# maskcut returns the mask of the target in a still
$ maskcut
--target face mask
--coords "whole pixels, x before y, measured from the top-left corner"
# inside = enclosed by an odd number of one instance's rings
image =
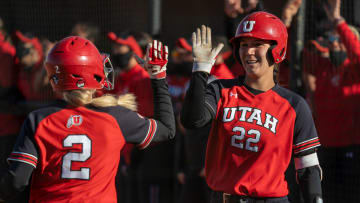
[[[20,59],[29,54],[30,54],[30,48],[24,47],[26,46],[22,43],[19,43],[16,47],[16,54]]]
[[[347,57],[347,53],[343,51],[330,51],[329,54],[330,59],[331,63],[337,67],[341,66]]]
[[[123,54],[117,54],[111,55],[111,61],[115,69],[123,69],[127,68],[130,59],[133,54],[131,51],[130,52]]]

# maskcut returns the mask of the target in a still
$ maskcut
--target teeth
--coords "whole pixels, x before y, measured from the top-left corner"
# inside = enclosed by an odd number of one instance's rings
[[[257,60],[247,60],[246,62],[249,64],[253,64],[257,62]]]

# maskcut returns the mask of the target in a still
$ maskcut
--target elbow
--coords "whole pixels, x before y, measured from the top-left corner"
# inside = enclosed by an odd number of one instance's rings
[[[173,129],[171,129],[168,135],[168,139],[170,140],[175,138],[175,133],[176,135],[175,131],[176,132],[175,128]]]
[[[28,182],[20,181],[14,181],[13,183],[13,187],[16,192],[21,192],[25,189],[28,184]]]

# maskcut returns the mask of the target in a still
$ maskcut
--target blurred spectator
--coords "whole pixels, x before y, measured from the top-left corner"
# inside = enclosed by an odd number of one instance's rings
[[[0,33],[0,75],[1,79],[0,86],[0,101],[1,105],[0,114],[0,159],[0,171],[7,167],[6,156],[8,156],[14,144],[21,127],[21,125],[29,109],[27,103],[23,99],[38,99],[39,94],[34,89],[33,77],[40,66],[38,64],[42,59],[42,55],[34,47],[32,43],[33,41],[23,35],[19,31],[15,32],[15,39],[10,41],[16,42],[16,46],[11,45],[2,34],[6,34],[6,31]],[[29,188],[27,188],[14,199],[8,202],[20,203],[28,201]]]
[[[282,10],[281,19],[284,23],[287,28],[289,35],[287,47],[286,59],[281,63],[279,70],[279,84],[284,87],[289,88],[290,76],[290,68],[291,52],[290,54],[291,49],[291,45],[290,41],[292,40],[291,31],[291,27],[293,20],[299,9],[302,3],[302,0],[287,0],[286,4],[285,5]],[[290,170],[293,171],[295,170]]]
[[[19,132],[23,117],[21,111],[19,111],[16,105],[17,101],[21,98],[20,93],[16,87],[17,83],[17,79],[18,71],[15,65],[15,60],[16,50],[14,46],[5,40],[4,34],[7,33],[1,31],[0,34],[0,104],[1,102],[0,109],[0,170],[5,169],[7,165],[6,160],[11,151],[16,138],[17,133]]]
[[[53,102],[56,97],[49,85],[44,84],[39,82],[41,75],[43,75],[44,67],[43,69],[44,56],[43,47],[38,38],[29,33],[24,34],[18,30],[13,34],[13,41],[15,45],[16,49],[15,69],[18,70],[17,80],[17,86],[23,97],[23,101],[18,102],[19,107],[24,115],[29,112],[44,106],[49,105],[49,102]],[[41,81],[42,80],[48,81],[46,77],[42,77]]]
[[[360,57],[360,44],[358,31],[352,26],[348,25],[340,13],[341,4],[340,0],[323,1],[323,7],[327,14],[328,20],[333,26],[332,30],[325,33],[315,41],[310,41],[304,51],[304,67],[305,73],[304,78],[306,82],[308,91],[309,99],[312,105],[314,116],[322,145],[319,152],[319,158],[324,174],[323,186],[324,194],[324,202],[360,202],[360,181],[358,177],[360,176],[360,120],[360,110],[359,106],[360,98],[360,71],[359,67]]]
[[[143,53],[146,53],[146,48],[148,44],[152,42],[152,38],[148,33],[139,31],[130,31],[129,34],[133,36],[137,42],[141,49]]]
[[[143,115],[148,117],[153,115],[153,107],[151,103],[152,95],[152,91],[144,91],[144,88],[151,88],[150,84],[150,80],[148,74],[137,62],[134,55],[135,54],[141,58],[143,57],[143,53],[140,47],[137,43],[134,37],[125,33],[118,36],[114,32],[109,32],[108,37],[112,43],[112,50],[110,58],[115,70],[115,85],[114,89],[109,93],[120,94],[128,92],[132,93],[136,96],[138,104],[139,113]]]
[[[79,36],[87,39],[94,43],[95,43],[99,34],[99,29],[95,24],[88,22],[77,22],[72,28],[70,35],[75,36]]]
[[[238,23],[248,14],[252,12],[257,11],[263,10],[263,4],[261,0],[224,0],[225,23],[226,27],[226,35],[228,39],[232,38],[234,36]]]
[[[26,100],[42,100],[42,95],[35,89],[34,85],[34,80],[37,73],[42,70],[43,61],[44,57],[42,47],[37,37],[34,37],[30,34],[25,35],[19,31],[14,32],[14,41],[16,45],[16,55],[18,62],[17,64],[19,68],[18,85],[17,83],[19,89]]]

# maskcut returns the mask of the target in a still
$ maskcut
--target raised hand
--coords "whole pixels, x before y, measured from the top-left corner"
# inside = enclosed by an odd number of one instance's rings
[[[206,25],[202,25],[201,28],[197,28],[196,32],[192,32],[192,45],[193,55],[194,59],[193,72],[201,71],[210,73],[212,67],[215,61],[216,56],[217,56],[222,48],[223,48],[224,44],[221,43],[215,48],[212,47],[211,36],[211,30],[210,28],[205,26]]]
[[[341,5],[341,0],[327,0],[327,4],[323,4],[323,7],[330,21],[334,22],[338,22],[339,21],[344,20],[340,13]]]
[[[300,8],[302,1],[303,0],[288,0],[284,8],[283,7],[282,15],[282,19],[286,27],[290,27],[293,17],[295,16],[298,11],[299,7]]]
[[[239,14],[245,13],[242,7],[241,6],[241,0],[225,0],[224,3],[224,8],[225,14],[229,17],[234,18]]]
[[[146,57],[145,60],[144,60],[139,57],[135,55],[136,59],[140,65],[142,65],[147,71],[148,72],[151,79],[162,79],[166,77],[166,66],[168,62],[168,47],[163,45],[160,41],[154,40],[153,41],[153,42],[148,44],[146,53]]]

